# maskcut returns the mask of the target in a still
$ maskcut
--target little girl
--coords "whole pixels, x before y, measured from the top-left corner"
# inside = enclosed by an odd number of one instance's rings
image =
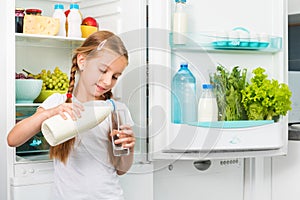
[[[116,107],[121,107],[126,109],[128,114],[127,118],[131,122],[127,125],[123,125],[119,134],[123,136],[114,143],[121,144],[131,150],[129,156],[114,157],[112,153],[112,146],[110,138],[110,123],[108,118],[97,126],[61,144],[50,148],[50,156],[54,161],[54,190],[52,199],[59,200],[119,200],[123,199],[123,193],[119,184],[118,175],[122,175],[128,171],[132,164],[135,141],[134,133],[131,127],[133,123],[127,107],[120,102],[116,102]],[[23,120],[15,125],[8,135],[7,140],[9,146],[16,147],[23,144],[41,130],[41,125],[43,121],[53,116],[58,114],[67,119],[64,112],[68,113],[74,121],[80,116],[83,109],[82,103],[94,100],[104,100],[112,98],[111,90],[115,85],[119,77],[128,64],[128,53],[123,43],[119,37],[108,31],[98,31],[88,37],[82,45],[75,50],[72,63],[69,88],[67,94],[53,94],[40,105],[35,114]],[[76,73],[79,75],[75,86],[75,77]]]

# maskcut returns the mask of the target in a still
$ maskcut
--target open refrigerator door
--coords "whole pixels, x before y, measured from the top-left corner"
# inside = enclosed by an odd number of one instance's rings
[[[249,84],[251,79],[254,75],[252,70],[262,67],[269,79],[274,79],[281,83],[287,83],[287,19],[286,2],[280,0],[276,1],[252,2],[246,2],[242,5],[240,1],[232,0],[224,2],[215,1],[205,2],[185,1],[187,20],[187,31],[179,34],[186,40],[182,43],[174,42],[177,32],[172,32],[175,12],[175,1],[164,2],[154,1],[149,1],[149,12],[152,17],[149,28],[149,50],[150,54],[149,75],[150,100],[149,109],[150,117],[149,122],[150,138],[150,153],[152,160],[168,159],[172,160],[183,159],[193,160],[198,159],[231,158],[243,158],[281,155],[287,153],[287,118],[284,114],[279,119],[256,121],[251,120],[243,121],[236,120],[230,121],[222,120],[215,123],[198,123],[197,120],[190,123],[173,123],[171,116],[172,111],[171,102],[174,91],[172,91],[172,79],[182,62],[188,63],[191,71],[196,79],[196,98],[200,97],[202,84],[211,83],[211,74],[216,73],[218,66],[223,66],[229,73],[237,66],[247,70],[246,80]],[[159,8],[167,11],[158,16],[153,13]],[[248,9],[234,9],[246,7]]]

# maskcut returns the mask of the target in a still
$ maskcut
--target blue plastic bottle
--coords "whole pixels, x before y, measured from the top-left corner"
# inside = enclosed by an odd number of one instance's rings
[[[172,80],[172,97],[171,101],[172,111],[172,119],[171,119],[173,123],[182,123],[195,122],[197,117],[197,111],[196,84],[196,80],[194,76],[188,68],[188,64],[186,63],[182,63],[179,70],[174,76]]]

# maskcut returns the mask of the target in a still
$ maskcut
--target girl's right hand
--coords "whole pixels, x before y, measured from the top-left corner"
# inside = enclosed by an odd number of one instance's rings
[[[59,105],[58,106],[51,109],[50,108],[50,112],[53,114],[51,116],[59,114],[62,118],[66,120],[67,118],[66,113],[75,121],[76,119],[81,117],[81,111],[84,111],[84,106],[78,103],[64,103]]]

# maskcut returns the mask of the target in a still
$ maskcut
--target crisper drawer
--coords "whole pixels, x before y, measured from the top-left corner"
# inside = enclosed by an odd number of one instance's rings
[[[284,131],[281,123],[275,123],[263,124],[257,126],[242,128],[218,128],[217,126],[208,128],[209,127],[200,127],[188,125],[178,124],[173,124],[171,128],[174,137],[169,146],[169,151],[187,152],[192,151],[225,151],[266,150],[270,150],[279,149],[283,147],[284,143],[284,139],[283,135]]]

